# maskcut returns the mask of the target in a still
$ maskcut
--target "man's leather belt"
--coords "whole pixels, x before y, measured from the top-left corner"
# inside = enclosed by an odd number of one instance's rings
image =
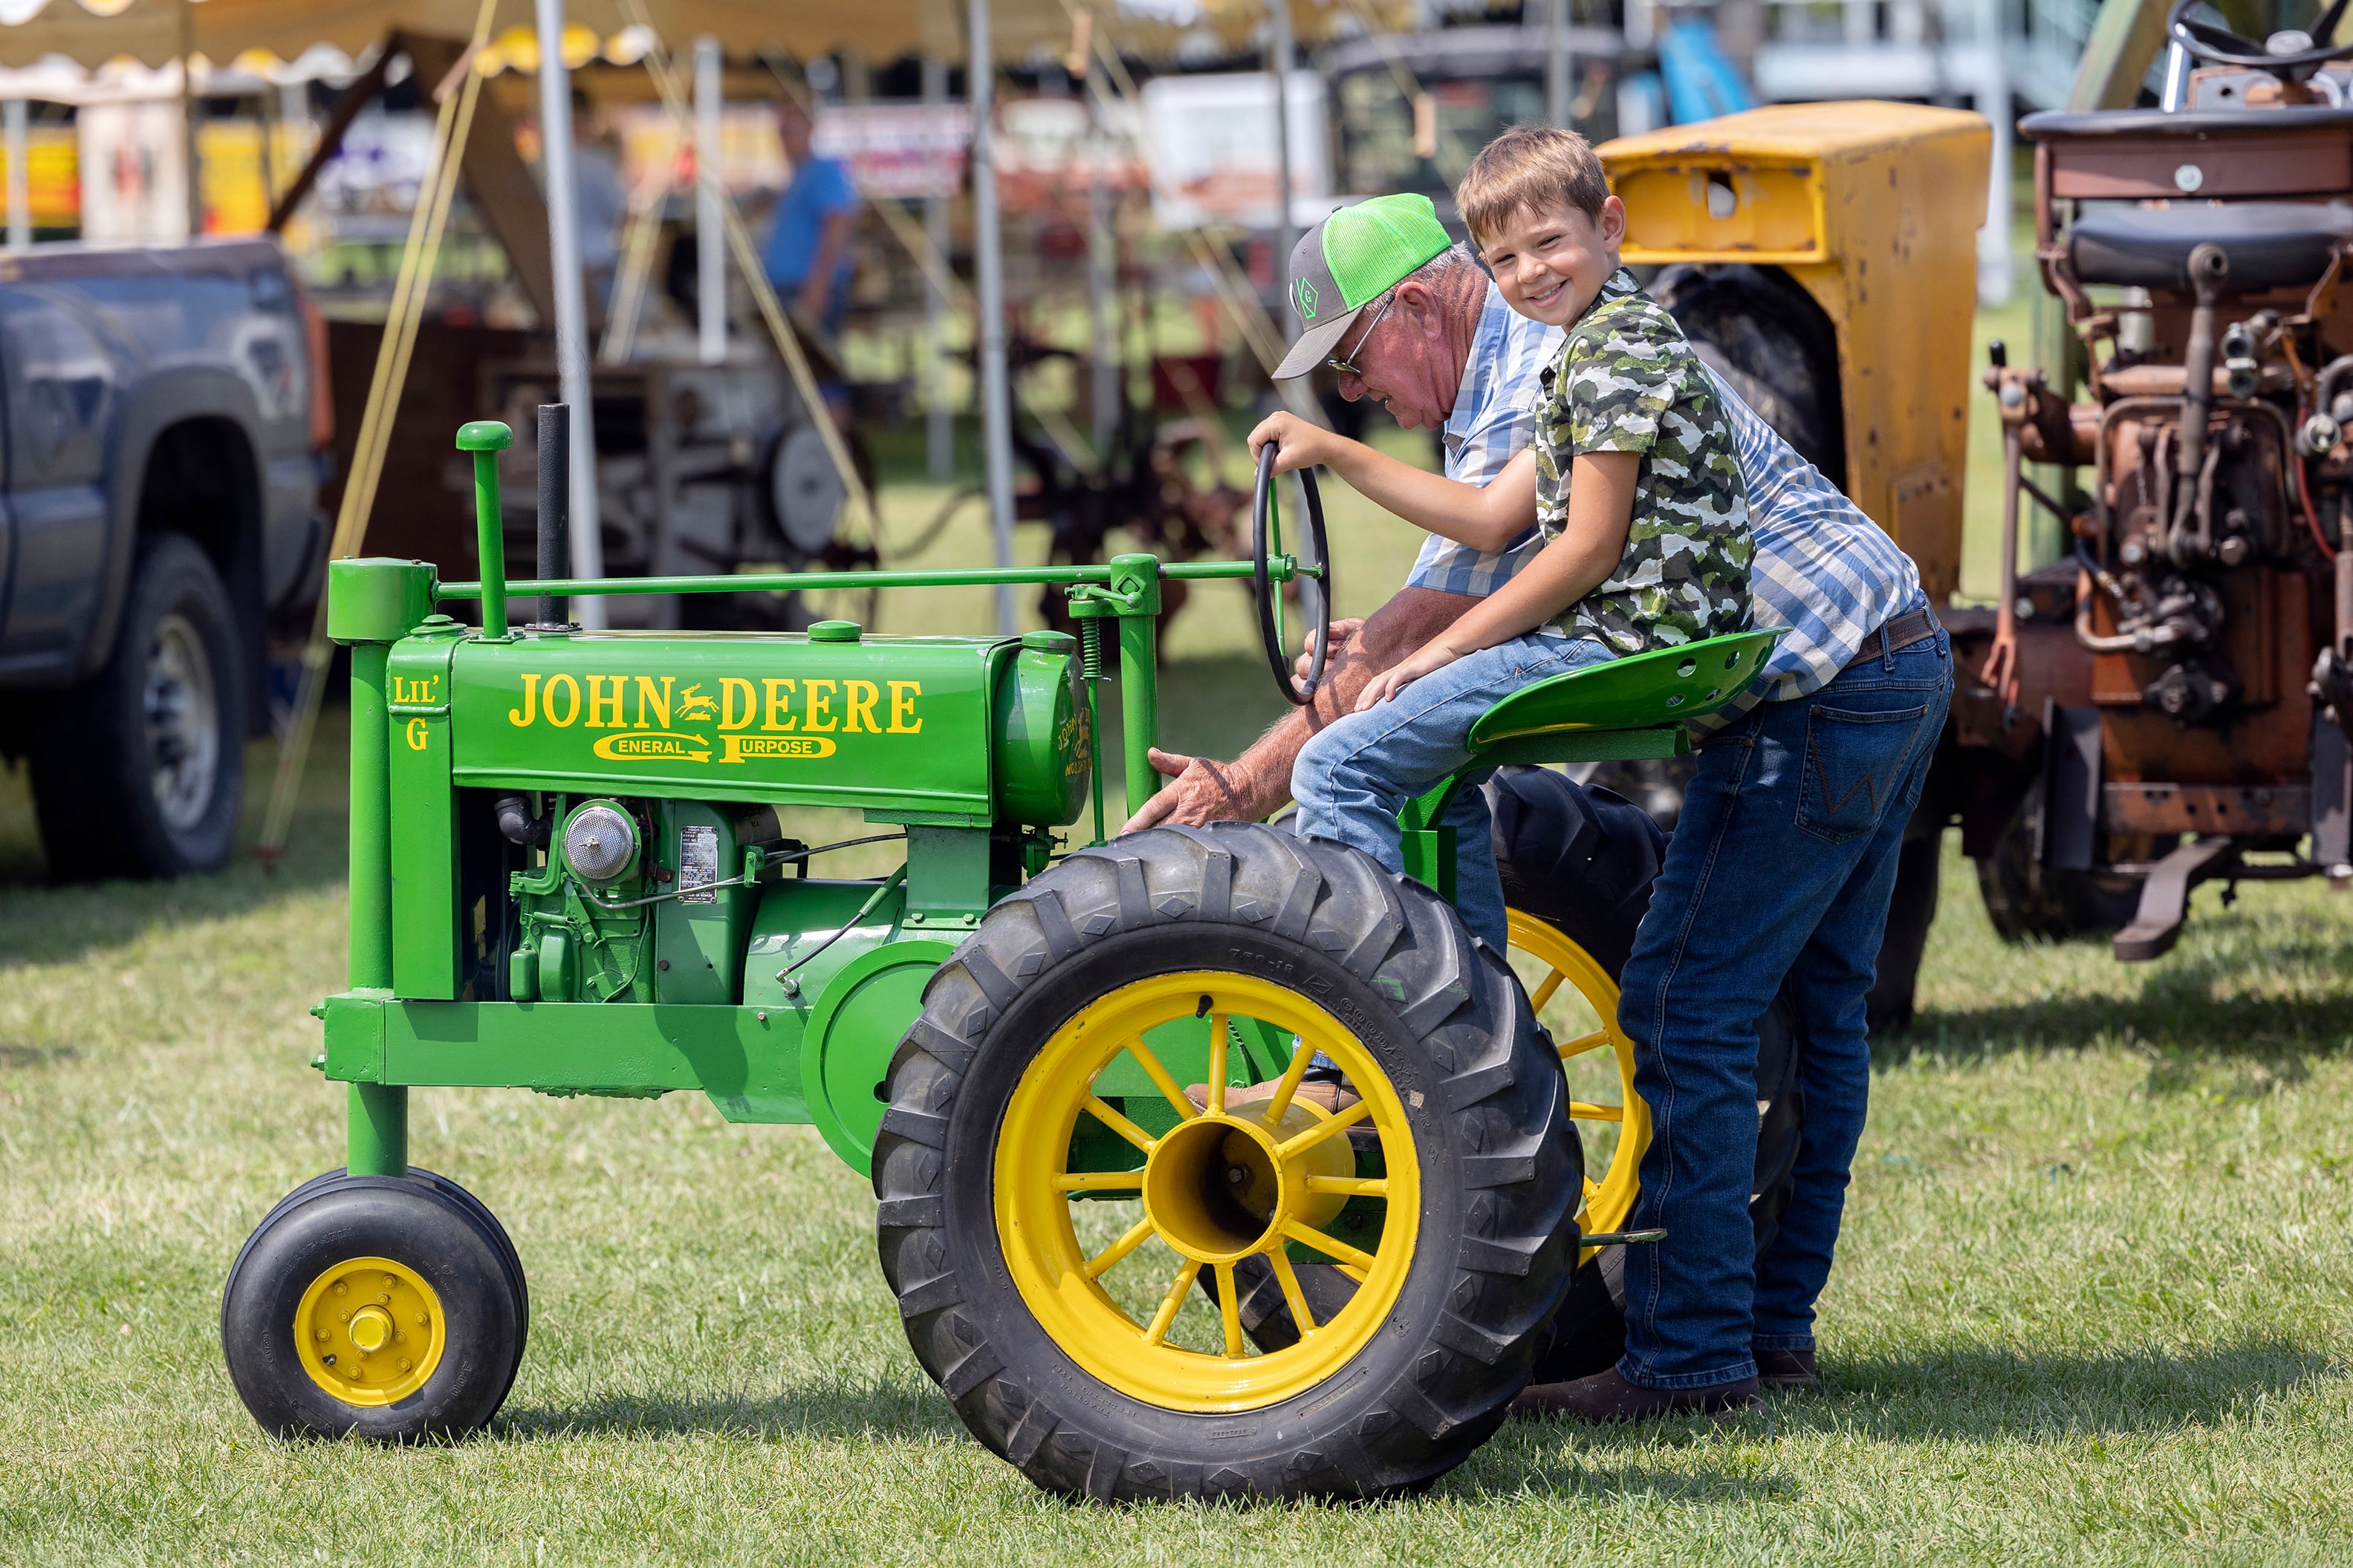
[[[1934,637],[1940,628],[1931,608],[1923,606],[1896,616],[1866,636],[1857,654],[1845,668],[1852,669]]]

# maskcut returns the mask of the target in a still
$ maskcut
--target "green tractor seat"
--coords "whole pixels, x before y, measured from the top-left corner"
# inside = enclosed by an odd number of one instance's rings
[[[1515,763],[1629,760],[1671,757],[1689,750],[1687,722],[1718,710],[1741,694],[1783,631],[1759,630],[1718,637],[1676,647],[1632,655],[1546,679],[1513,694],[1491,708],[1471,731],[1472,765],[1482,768]]]
[[[1510,695],[1489,710],[1472,729],[1466,766],[1399,813],[1405,869],[1451,900],[1454,893],[1454,831],[1441,820],[1471,773],[1505,764],[1658,759],[1674,757],[1690,751],[1688,723],[1729,705],[1751,683],[1783,629],[1742,632],[1619,658],[1544,679]]]

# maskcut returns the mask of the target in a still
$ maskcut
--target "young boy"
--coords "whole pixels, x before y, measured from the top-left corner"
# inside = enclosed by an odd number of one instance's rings
[[[1396,813],[1466,762],[1469,729],[1496,700],[1534,681],[1613,658],[1747,628],[1752,536],[1734,440],[1712,381],[1679,327],[1618,265],[1627,219],[1588,142],[1571,132],[1527,126],[1508,131],[1477,155],[1457,193],[1459,209],[1509,306],[1525,317],[1567,329],[1558,359],[1544,372],[1534,444],[1482,489],[1429,474],[1283,414],[1252,432],[1251,451],[1274,442],[1280,470],[1324,464],[1377,503],[1425,529],[1482,551],[1499,551],[1536,524],[1548,542],[1515,575],[1419,651],[1372,680],[1352,713],[1326,726],[1300,753],[1292,780],[1301,831],[1356,845],[1395,871],[1402,868]],[[1458,906],[1469,929],[1499,951],[1507,944],[1503,891],[1487,846],[1482,803],[1458,809]],[[1382,325],[1374,321],[1348,354],[1352,360]]]

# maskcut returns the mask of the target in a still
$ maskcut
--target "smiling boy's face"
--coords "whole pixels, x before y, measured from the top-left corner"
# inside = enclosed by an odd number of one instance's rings
[[[1514,210],[1494,232],[1478,236],[1482,252],[1507,304],[1516,312],[1550,326],[1567,326],[1585,311],[1617,268],[1626,226],[1626,212],[1618,196],[1608,197],[1597,216],[1565,202]]]

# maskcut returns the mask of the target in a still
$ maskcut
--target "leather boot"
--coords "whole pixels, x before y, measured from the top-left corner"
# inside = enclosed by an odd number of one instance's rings
[[[1721,1419],[1762,1407],[1758,1381],[1753,1377],[1698,1389],[1656,1389],[1634,1384],[1614,1368],[1572,1382],[1530,1385],[1513,1402],[1511,1415],[1526,1420],[1559,1415],[1594,1423],[1616,1423],[1688,1415],[1704,1415]]]
[[[1753,1352],[1759,1370],[1759,1383],[1766,1390],[1806,1392],[1818,1391],[1821,1385],[1817,1372],[1815,1351],[1809,1350],[1760,1350]]]

